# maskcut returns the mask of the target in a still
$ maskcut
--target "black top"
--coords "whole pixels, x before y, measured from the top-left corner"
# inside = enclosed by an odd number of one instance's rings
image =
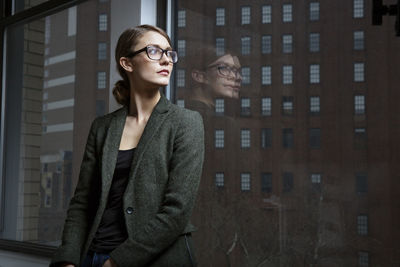
[[[126,188],[133,156],[135,148],[127,150],[119,150],[115,169],[106,207],[104,212],[98,229],[90,247],[90,251],[108,254],[126,240],[128,236],[124,219],[123,204],[122,198]]]

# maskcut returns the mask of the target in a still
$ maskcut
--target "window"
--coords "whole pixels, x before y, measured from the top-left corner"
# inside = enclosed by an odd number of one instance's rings
[[[221,56],[225,54],[225,39],[223,38],[216,38],[216,54],[217,56]]]
[[[364,50],[364,31],[354,31],[353,36],[353,40],[354,44],[353,46],[354,50]]]
[[[262,22],[263,24],[267,24],[272,22],[272,10],[271,5],[266,5],[262,6]]]
[[[262,192],[266,192],[268,193],[272,192],[272,174],[270,173],[262,173],[261,176],[261,190]]]
[[[250,148],[250,143],[251,139],[250,134],[250,130],[248,129],[241,129],[241,148]]]
[[[364,63],[354,63],[354,82],[364,82]]]
[[[98,24],[99,31],[107,31],[107,14],[100,14],[99,17],[99,22],[98,20],[99,26]]]
[[[272,105],[271,98],[269,97],[263,97],[261,101],[261,112],[262,116],[271,116],[272,112]]]
[[[285,53],[292,53],[293,49],[293,36],[288,34],[289,35],[283,35],[282,38],[282,52]]]
[[[101,42],[102,43],[98,43],[98,60],[106,60],[107,58],[107,43]]]
[[[180,27],[185,27],[186,25],[186,10],[179,10],[178,13],[177,26]]]
[[[357,218],[357,231],[358,235],[364,236],[368,234],[368,216],[366,215],[358,215]]]
[[[290,172],[284,172],[283,175],[283,191],[284,193],[288,193],[292,191],[293,187],[293,182],[294,184],[293,178],[293,174]]]
[[[261,147],[265,149],[265,148],[269,148],[272,147],[272,129],[270,128],[262,128],[261,131]]]
[[[320,192],[321,190],[321,174],[317,173],[314,173],[310,175],[311,180],[312,190],[316,192]]]
[[[105,101],[103,100],[96,100],[96,117],[102,116],[105,115]]]
[[[250,37],[242,37],[241,40],[241,51],[242,55],[249,55],[251,52],[251,41]]]
[[[216,114],[223,115],[224,113],[224,99],[222,98],[219,98],[215,99],[215,112]]]
[[[250,24],[251,16],[251,11],[250,7],[246,6],[247,7],[242,7],[241,10],[241,23],[242,25],[246,24]]]
[[[353,17],[356,18],[363,18],[364,16],[364,0],[353,0]]]
[[[176,85],[179,87],[184,87],[185,85],[185,70],[183,69],[177,69],[176,76],[177,74]]]
[[[312,84],[316,84],[320,83],[320,65],[318,64],[311,64],[310,67],[310,83]]]
[[[216,25],[219,26],[224,26],[225,24],[225,8],[216,8]]]
[[[215,184],[217,188],[220,188],[224,186],[224,173],[222,172],[219,172],[215,173]]]
[[[354,98],[354,110],[356,115],[361,115],[365,114],[365,96],[363,95],[355,95]]]
[[[215,130],[215,148],[224,148],[224,130]]]
[[[250,191],[251,187],[250,173],[241,173],[241,190],[244,191]]]
[[[242,79],[242,83],[243,85],[247,85],[250,84],[251,80],[250,82],[250,68],[248,67],[242,67],[241,71]]]
[[[263,35],[261,41],[261,49],[262,54],[271,54],[272,50],[272,39],[271,35]]]
[[[283,69],[283,84],[292,84],[293,82],[293,67],[290,65],[284,65],[282,69]]]
[[[293,97],[291,96],[283,96],[282,99],[282,115],[293,115],[293,109],[294,111],[293,102]]]
[[[106,87],[106,72],[102,71],[97,73],[97,89],[105,89]]]
[[[271,66],[263,66],[262,69],[262,85],[271,85],[272,81],[271,76]]]
[[[366,173],[357,173],[356,176],[356,192],[359,194],[367,193],[368,191],[367,177]]]
[[[184,99],[178,99],[176,104],[180,107],[183,108],[185,107],[185,103]]]
[[[364,128],[355,128],[354,131],[354,148],[357,149],[365,149],[367,146],[367,138],[366,129]]]
[[[186,40],[178,40],[177,43],[177,52],[179,57],[182,58],[186,56]]]
[[[311,2],[309,6],[309,17],[310,21],[318,21],[320,16],[320,7],[319,2]]]
[[[320,34],[318,33],[310,33],[309,38],[309,51],[312,52],[319,52],[320,50]]]
[[[282,8],[282,18],[283,22],[292,22],[292,4],[284,4]]]
[[[294,144],[294,138],[293,129],[291,128],[284,128],[282,132],[283,132],[283,136],[282,140],[283,144],[283,148],[293,148]]]
[[[359,252],[359,267],[368,267],[369,265],[369,253],[367,252],[361,251],[363,252]]]
[[[316,149],[320,148],[321,144],[321,129],[319,128],[311,128],[309,132],[309,140],[310,148],[315,149]]]
[[[249,98],[241,98],[241,115],[244,116],[250,116],[251,113],[250,100]]]
[[[318,115],[320,112],[320,97],[318,96],[311,96],[310,99],[310,113],[314,115]]]

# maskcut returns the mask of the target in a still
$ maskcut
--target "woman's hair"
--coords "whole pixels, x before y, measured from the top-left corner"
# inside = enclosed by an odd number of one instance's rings
[[[120,64],[120,58],[125,56],[132,52],[132,48],[136,45],[142,36],[149,31],[153,31],[158,33],[165,37],[172,47],[171,41],[169,37],[164,30],[155,26],[149,25],[141,25],[136,27],[125,30],[119,37],[115,51],[115,58],[118,72],[123,79],[116,82],[112,92],[115,98],[118,103],[125,106],[129,105],[130,97],[130,86],[128,77],[124,69]]]

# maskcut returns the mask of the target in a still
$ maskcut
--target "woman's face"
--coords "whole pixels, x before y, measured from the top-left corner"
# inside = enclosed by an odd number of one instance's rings
[[[217,96],[232,98],[239,98],[239,94],[242,78],[240,71],[240,63],[237,57],[228,54],[221,57],[209,65],[206,72],[207,79],[208,85],[211,89],[213,94]]]
[[[132,73],[135,86],[152,87],[159,87],[168,85],[173,67],[173,63],[168,59],[165,53],[163,54],[161,59],[159,60],[150,59],[148,56],[146,51],[144,51],[131,58],[132,62],[133,69]],[[172,50],[172,49],[168,41],[165,37],[158,33],[153,31],[149,31],[144,34],[139,40],[137,44],[132,49],[133,51],[137,51],[149,45],[153,46],[158,47],[165,50]]]

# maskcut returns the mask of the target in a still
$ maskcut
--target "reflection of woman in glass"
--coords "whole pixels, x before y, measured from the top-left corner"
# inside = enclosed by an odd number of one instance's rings
[[[194,229],[189,220],[194,203],[200,178],[204,151],[202,118],[198,113],[179,108],[171,103],[159,92],[159,87],[168,85],[173,66],[177,59],[177,53],[172,51],[170,38],[160,29],[146,24],[126,31],[119,38],[115,55],[119,72],[123,79],[117,83],[113,91],[114,95],[123,108],[95,120],[90,131],[80,172],[79,180],[74,196],[71,201],[63,231],[62,244],[53,257],[51,266],[155,266],[196,266],[192,248],[191,233]]]

